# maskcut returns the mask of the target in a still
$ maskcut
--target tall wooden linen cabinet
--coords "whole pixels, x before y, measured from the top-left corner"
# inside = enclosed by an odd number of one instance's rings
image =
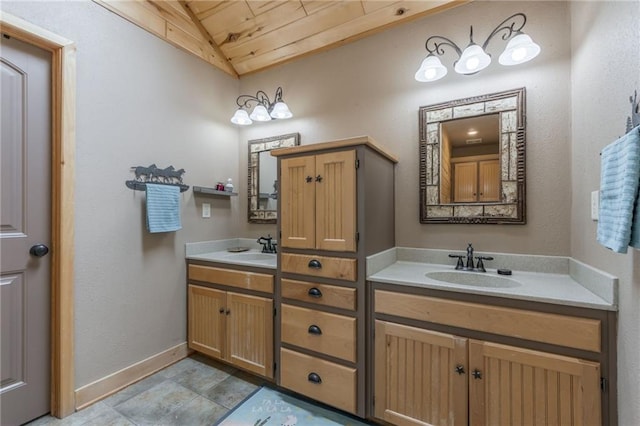
[[[279,252],[275,300],[276,316],[275,338],[276,362],[275,377],[279,385],[345,411],[364,417],[368,390],[365,386],[366,342],[367,331],[365,291],[366,271],[366,256],[391,248],[395,245],[394,216],[394,165],[398,160],[368,136],[270,151],[278,160],[279,192],[278,214]]]

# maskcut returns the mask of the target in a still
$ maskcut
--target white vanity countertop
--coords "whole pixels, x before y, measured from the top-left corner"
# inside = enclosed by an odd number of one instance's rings
[[[270,269],[276,269],[277,263],[277,254],[271,254],[261,253],[261,247],[255,240],[251,239],[236,238],[236,239],[219,240],[193,243],[188,243],[185,245],[186,251],[186,259],[230,264],[234,265],[247,266]],[[249,248],[249,250],[240,252],[232,252],[228,249],[234,249],[240,247]]]
[[[617,311],[617,288],[618,280],[614,277],[568,258],[548,257],[539,256],[538,262],[551,261],[541,266],[541,269],[550,269],[554,272],[542,272],[514,269],[511,276],[498,275],[495,269],[488,268],[486,273],[455,271],[455,259],[451,259],[450,264],[417,261],[414,250],[424,249],[411,249],[412,253],[403,253],[394,248],[381,254],[386,260],[373,256],[368,259],[368,270],[372,272],[366,280],[383,283],[421,287],[431,289],[525,300],[613,311]],[[503,277],[517,281],[522,285],[515,287],[491,287],[457,284],[435,280],[425,275],[436,271],[445,271],[463,274],[479,274],[484,279],[494,276],[498,280]],[[518,259],[504,259],[504,263],[518,263]],[[436,260],[441,260],[443,256],[427,257]],[[496,260],[506,255],[493,254]],[[526,269],[535,269],[530,263]],[[583,282],[578,281],[573,277],[580,278]],[[566,262],[566,269],[561,265]]]

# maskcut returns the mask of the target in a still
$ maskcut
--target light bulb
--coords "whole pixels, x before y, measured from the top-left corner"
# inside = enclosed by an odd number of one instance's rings
[[[454,66],[455,71],[460,74],[472,74],[480,71],[488,66],[491,62],[490,56],[478,45],[474,44],[470,44],[462,53],[459,59]]]
[[[280,101],[275,104],[271,113],[271,117],[278,119],[284,119],[291,118],[292,114],[288,107],[284,102]]]
[[[231,120],[232,123],[240,125],[248,125],[252,124],[252,121],[246,111],[242,109],[238,109],[235,113]]]
[[[522,47],[513,50],[512,54],[511,52],[511,57],[513,61],[520,62],[526,55],[526,49]]]
[[[444,77],[447,73],[447,69],[443,66],[441,62],[437,57],[430,53],[422,62],[420,67],[416,73],[414,77],[417,81],[422,82],[429,82],[438,80]]]
[[[504,51],[499,58],[499,63],[507,66],[520,64],[528,61],[536,57],[541,51],[540,47],[535,43],[532,40],[529,36],[523,33],[519,33],[509,41]]]
[[[253,120],[258,121],[269,121],[271,120],[271,116],[269,114],[267,110],[264,106],[260,104],[256,106],[252,112],[249,117]]]
[[[478,67],[480,62],[479,58],[475,57],[471,57],[466,61],[466,65],[467,69],[472,70],[476,70]]]

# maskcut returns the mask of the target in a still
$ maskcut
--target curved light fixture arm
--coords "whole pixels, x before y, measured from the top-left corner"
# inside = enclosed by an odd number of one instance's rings
[[[459,56],[460,56],[462,52],[460,48],[456,44],[456,43],[445,37],[436,35],[428,38],[425,43],[425,47],[429,54],[435,54],[439,56],[444,54],[443,46],[449,46],[454,49]],[[430,49],[429,44],[431,41],[433,45]],[[439,42],[436,40],[442,40]]]
[[[251,108],[251,102],[262,105],[269,111],[275,103],[282,101],[282,88],[278,87],[275,94],[274,100],[272,103],[265,91],[259,90],[255,96],[249,95],[241,95],[237,98],[236,102],[239,107],[249,109]]]
[[[526,16],[522,13],[517,13],[507,18],[499,24],[496,27],[487,38],[483,44],[481,49],[485,50],[491,39],[495,36],[502,31],[504,31],[502,38],[503,40],[507,40],[511,38],[514,33],[516,34],[520,32],[524,27],[526,23]],[[522,19],[522,23],[520,25],[519,20]]]

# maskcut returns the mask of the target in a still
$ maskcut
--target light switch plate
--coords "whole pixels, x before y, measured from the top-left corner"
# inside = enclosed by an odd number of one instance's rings
[[[599,220],[599,191],[595,191],[591,192],[591,219],[595,221]]]
[[[202,217],[205,218],[210,218],[211,216],[211,207],[209,203],[203,203],[202,206]]]

